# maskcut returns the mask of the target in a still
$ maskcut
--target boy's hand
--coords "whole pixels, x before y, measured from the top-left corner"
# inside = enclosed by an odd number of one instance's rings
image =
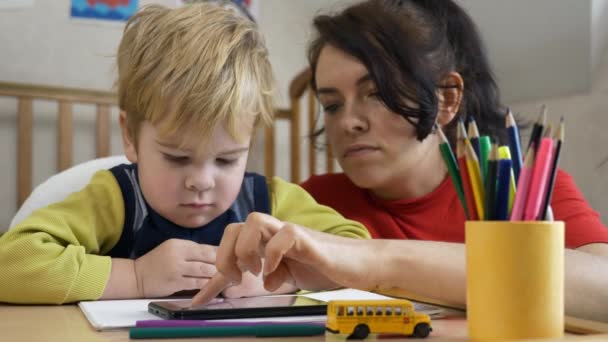
[[[180,239],[171,239],[164,242],[146,254],[134,261],[138,291],[141,297],[150,298],[168,296],[179,291],[199,289],[217,272],[215,265],[217,247]]]

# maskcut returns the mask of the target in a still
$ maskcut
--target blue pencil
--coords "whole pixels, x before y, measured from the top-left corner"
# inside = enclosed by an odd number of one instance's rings
[[[522,155],[519,132],[517,125],[515,120],[510,109],[506,118],[506,125],[509,137],[509,148],[511,153],[514,175],[516,183],[517,182],[523,162]]]
[[[496,220],[503,221],[509,219],[509,203],[511,170],[512,166],[512,160],[506,159],[500,159],[498,162],[497,194],[496,197]]]

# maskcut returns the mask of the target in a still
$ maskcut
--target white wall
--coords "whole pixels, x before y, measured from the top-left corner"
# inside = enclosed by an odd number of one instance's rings
[[[538,99],[547,99],[556,113],[566,113],[573,118],[567,136],[584,137],[591,124],[606,126],[601,116],[601,101],[607,97],[589,91],[591,84],[591,47],[605,46],[606,20],[594,20],[595,30],[604,32],[590,39],[592,10],[594,18],[605,18],[596,12],[605,13],[606,0],[549,0],[459,0],[471,14],[483,33],[506,103],[522,103],[522,110],[535,107]],[[0,81],[43,84],[109,90],[114,79],[113,55],[122,31],[122,24],[110,22],[97,23],[69,19],[69,0],[36,0],[34,7],[21,10],[0,10]],[[318,11],[338,8],[356,0],[261,0],[259,22],[261,30],[265,34],[278,84],[277,105],[286,107],[288,83],[292,77],[306,66],[305,47],[310,35],[310,21]],[[15,210],[15,101],[0,98],[0,154],[6,161],[0,169],[0,219],[0,230],[7,225]],[[564,166],[571,171],[595,207],[608,214],[608,202],[602,200],[602,193],[608,193],[600,180],[608,166],[594,169],[600,154],[591,154],[582,146],[571,144],[564,156]],[[34,182],[38,183],[54,172],[55,166],[54,118],[47,114],[56,110],[47,103],[37,102],[34,107],[37,114],[35,127]],[[93,154],[93,125],[87,118],[93,113],[93,108],[76,108],[75,162],[89,159]],[[288,177],[286,133],[279,131],[277,151],[280,176]],[[262,171],[261,143],[258,138],[250,169]],[[112,153],[121,153],[120,141],[114,124]],[[155,3],[174,4],[174,0],[140,0],[141,4]],[[582,97],[560,97],[574,93],[587,93]],[[579,122],[578,116],[590,119],[587,123]],[[278,129],[285,131],[288,127],[281,125]]]
[[[507,102],[521,101],[551,96],[557,96],[588,91],[591,84],[590,60],[591,56],[590,25],[591,1],[571,0],[460,0],[479,27],[488,49],[490,58],[500,84],[503,96]]]
[[[596,71],[608,46],[608,0],[592,0],[591,13],[591,21],[592,19],[591,28],[591,62],[592,74]]]

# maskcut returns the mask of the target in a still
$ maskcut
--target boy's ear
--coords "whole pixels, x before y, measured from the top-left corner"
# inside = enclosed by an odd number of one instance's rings
[[[135,142],[133,138],[131,137],[127,128],[127,123],[126,112],[121,111],[119,117],[119,121],[121,129],[121,133],[123,142],[123,148],[126,158],[132,163],[137,163],[137,150]]]
[[[439,108],[437,119],[437,124],[444,126],[451,122],[458,112],[462,99],[464,87],[464,82],[460,74],[456,72],[450,72],[440,83],[438,88]]]

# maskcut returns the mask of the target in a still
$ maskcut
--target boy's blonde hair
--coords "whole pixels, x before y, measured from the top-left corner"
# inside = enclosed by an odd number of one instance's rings
[[[201,143],[210,136],[212,130],[220,124],[225,124],[229,134],[239,142],[243,136],[243,123],[258,122],[269,123],[273,117],[272,95],[274,81],[266,47],[262,36],[254,23],[230,10],[213,4],[199,3],[172,9],[157,5],[145,6],[127,22],[118,51],[118,77],[117,84],[120,109],[126,112],[128,133],[136,142],[142,121],[148,121],[157,127],[162,137],[195,134],[201,137]]]

